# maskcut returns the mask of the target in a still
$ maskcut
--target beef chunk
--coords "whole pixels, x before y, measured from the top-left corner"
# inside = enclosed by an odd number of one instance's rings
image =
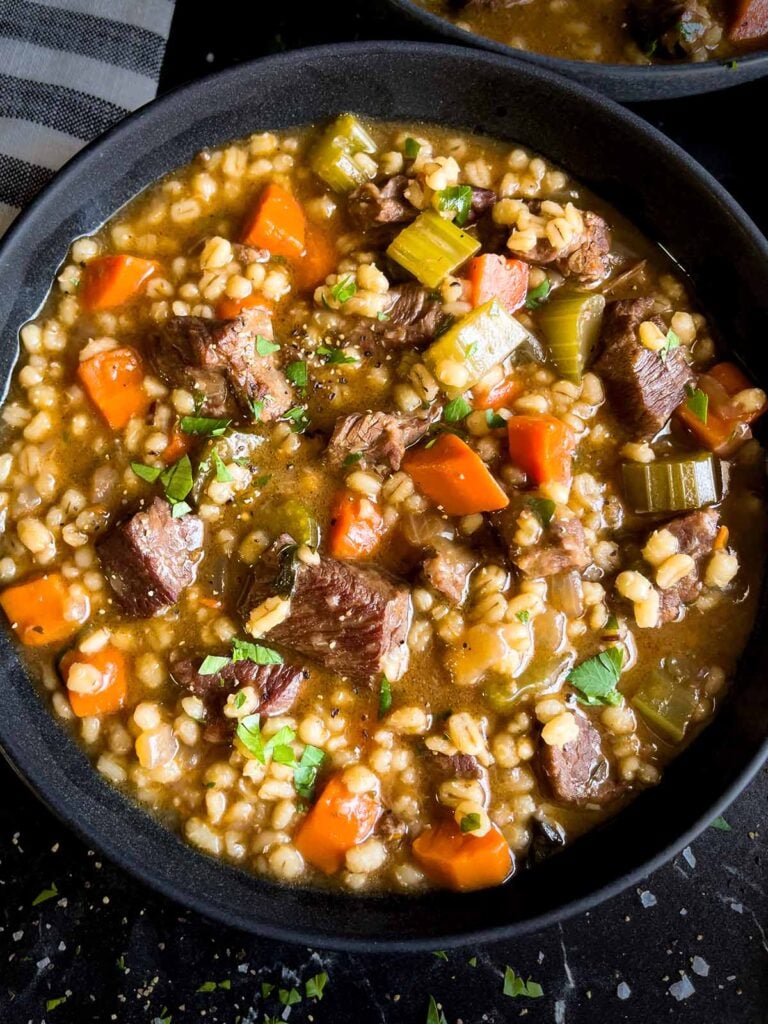
[[[268,632],[269,639],[314,659],[325,667],[358,682],[371,683],[391,660],[406,659],[408,651],[406,641],[410,620],[410,596],[406,587],[372,568],[347,564],[328,557],[321,557],[318,566],[297,562],[288,618]],[[279,566],[279,553],[285,546],[282,538],[270,552],[263,556],[247,584],[241,603],[242,613],[246,620],[253,609],[274,593],[274,585]]]
[[[174,661],[171,667],[171,674],[176,682],[207,701],[222,696],[225,700],[227,695],[246,686],[252,687],[259,696],[258,713],[267,716],[280,715],[290,710],[308,673],[305,669],[287,664],[260,665],[248,660],[231,662],[218,671],[208,675],[200,674],[193,659],[185,658]]]
[[[392,287],[389,292],[390,304],[385,312],[387,320],[377,320],[361,317],[349,318],[349,326],[344,329],[346,344],[358,344],[366,351],[372,351],[379,346],[388,349],[420,347],[433,340],[439,327],[445,318],[442,309],[442,303],[433,293],[414,281]]]
[[[169,503],[156,497],[145,510],[136,512],[127,520],[113,527],[96,545],[104,573],[117,598],[118,603],[127,614],[139,617],[147,617],[177,602],[183,590],[195,581],[200,557],[196,554],[202,547],[204,531],[202,520],[191,514],[173,519]]]
[[[525,253],[517,254],[519,258],[536,265],[546,266],[553,265],[564,277],[573,279],[579,283],[586,284],[600,280],[608,273],[611,236],[609,226],[603,218],[591,211],[582,211],[583,229],[580,233],[576,233],[567,245],[559,249],[555,248],[547,237],[538,238],[534,248]],[[539,200],[528,203],[532,213],[538,213],[540,208]]]
[[[363,230],[391,224],[406,224],[415,219],[419,211],[405,198],[405,191],[410,183],[410,179],[404,175],[395,175],[377,185],[370,181],[355,189],[348,197],[348,208],[352,220]]]
[[[383,412],[355,413],[338,418],[326,450],[328,461],[335,468],[340,468],[349,454],[360,453],[363,457],[361,464],[386,466],[395,471],[399,469],[406,449],[423,437],[429,428],[429,420],[410,416],[399,416]]]
[[[441,752],[432,752],[432,763],[441,775],[466,779],[478,779],[482,777],[483,770],[476,758],[472,755],[462,754],[447,755]]]
[[[694,376],[680,348],[670,350],[664,362],[658,354],[642,346],[637,339],[638,326],[645,320],[652,319],[653,300],[648,297],[614,302],[607,307],[601,330],[602,353],[594,368],[604,378],[610,399],[617,413],[637,438],[651,438],[666,424],[675,408],[683,401],[687,385],[693,382]],[[664,323],[658,320],[659,329],[666,330]]]
[[[266,311],[254,306],[231,320],[209,320],[194,316],[172,317],[158,328],[153,339],[153,360],[158,373],[168,384],[187,388],[202,395],[201,413],[208,416],[221,417],[235,416],[239,407],[252,418],[254,402],[263,402],[260,419],[265,422],[278,418],[292,405],[293,399],[291,388],[276,363],[274,354],[260,356],[255,349],[257,336],[273,340],[271,315]]]
[[[568,518],[556,516],[543,531],[537,544],[522,548],[514,542],[521,505],[519,501],[496,515],[494,521],[509,552],[509,558],[524,575],[531,577],[550,576],[575,569],[581,572],[591,563],[591,556],[586,546],[584,530],[579,519],[572,516]]]
[[[491,212],[498,199],[497,195],[493,190],[477,187],[472,187],[472,193],[469,213],[465,224],[470,225],[479,221],[482,217]]]
[[[695,565],[690,573],[671,587],[660,591],[660,611],[663,622],[671,621],[679,617],[685,605],[692,603],[697,599],[702,589],[701,576],[701,563],[712,551],[719,524],[719,513],[712,509],[705,509],[679,517],[665,524],[662,528],[667,530],[677,538],[680,553],[687,554],[694,559]]]
[[[576,739],[562,747],[551,746],[543,742],[539,746],[538,758],[539,766],[556,801],[577,806],[608,803],[618,795],[619,787],[611,778],[610,765],[602,750],[600,733],[587,717],[579,713],[576,717],[580,733]]]
[[[468,548],[442,538],[437,538],[434,543],[434,553],[423,564],[423,573],[430,585],[446,597],[450,603],[457,605],[464,600],[470,575],[477,565],[477,558]]]
[[[382,814],[377,822],[376,833],[386,842],[393,844],[401,842],[408,834],[408,826],[403,820],[399,818],[390,810],[386,810]]]
[[[630,34],[642,52],[658,57],[679,58],[689,56],[702,46],[702,39],[712,24],[712,16],[706,7],[692,0],[629,0],[627,7],[627,21]]]

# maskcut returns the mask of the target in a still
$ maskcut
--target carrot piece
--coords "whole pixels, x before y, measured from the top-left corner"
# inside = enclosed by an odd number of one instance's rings
[[[327,276],[336,269],[338,261],[338,253],[332,237],[312,226],[308,226],[306,230],[306,252],[303,258],[295,266],[294,278],[297,289],[302,291],[311,290],[324,282]]]
[[[70,672],[75,664],[84,664],[95,668],[101,676],[101,682],[97,691],[82,693],[68,688],[68,697],[74,714],[78,717],[94,716],[113,713],[124,705],[127,695],[127,684],[128,674],[124,655],[118,648],[108,644],[99,650],[88,654],[75,650],[69,651],[62,659],[59,666],[64,682],[68,683]]]
[[[342,866],[346,852],[366,839],[372,833],[381,812],[381,806],[371,793],[352,793],[345,785],[341,776],[337,775],[328,782],[324,790],[299,827],[295,837],[295,845],[306,861],[327,874],[332,874]]]
[[[133,348],[123,347],[100,352],[81,362],[77,372],[79,378],[90,398],[113,429],[118,430],[124,428],[132,417],[144,415],[152,402],[143,387],[144,370],[141,358]]]
[[[551,483],[567,484],[570,480],[572,455],[575,449],[575,438],[572,431],[563,421],[551,416],[519,415],[511,418],[508,422],[509,454],[512,461],[526,473],[531,483],[539,486]]]
[[[497,827],[493,826],[484,836],[477,837],[469,833],[462,833],[453,821],[448,820],[423,831],[413,843],[412,852],[429,878],[435,883],[456,891],[463,891],[499,885],[510,875],[514,867],[513,855],[507,842]]]
[[[262,308],[272,313],[274,310],[274,303],[257,293],[253,292],[249,296],[239,299],[234,299],[227,297],[223,298],[218,304],[216,308],[217,317],[221,319],[232,319],[238,316],[244,309],[253,308]]]
[[[42,646],[68,639],[78,631],[82,623],[86,621],[90,613],[90,604],[86,596],[73,600],[63,576],[57,573],[51,573],[6,589],[0,596],[0,604],[21,642],[27,646]]]
[[[445,433],[440,435],[431,447],[423,447],[408,454],[404,462],[404,467],[416,485],[425,495],[451,515],[464,515],[501,509],[508,505],[509,499],[480,458],[463,440],[451,433]]]
[[[252,213],[246,222],[242,237],[242,243],[269,250],[273,256],[282,256],[288,258],[299,258],[304,254],[306,229],[303,209],[297,200],[285,189],[274,183],[269,183],[262,191]]]
[[[152,261],[133,256],[123,255],[107,255],[93,259],[87,264],[83,272],[81,295],[84,306],[90,311],[102,310],[122,305],[139,293],[146,282],[158,269],[158,264]]]
[[[370,557],[379,546],[386,531],[384,520],[378,505],[372,501],[345,489],[338,495],[332,509],[329,545],[332,557],[349,560]]]
[[[524,390],[524,384],[514,377],[508,377],[486,391],[477,388],[473,388],[473,405],[474,409],[486,410],[490,409],[495,411],[502,408],[509,408],[514,401]]]
[[[192,441],[192,437],[179,429],[178,423],[175,423],[171,433],[170,439],[166,447],[162,452],[160,457],[166,465],[170,465],[178,460],[190,451]]]
[[[485,254],[471,260],[469,266],[469,279],[471,287],[471,304],[476,308],[496,298],[509,313],[513,313],[524,304],[528,287],[529,269],[528,264],[516,259],[509,259],[501,255]]]
[[[745,440],[750,436],[749,425],[766,412],[768,403],[750,412],[731,401],[738,393],[752,387],[751,382],[735,363],[723,362],[712,367],[698,378],[697,387],[708,396],[708,404],[706,422],[700,419],[693,410],[689,408],[687,399],[676,409],[676,415],[705,447],[719,455],[729,455]]]
[[[733,18],[728,33],[729,40],[739,42],[754,41],[768,35],[768,0],[737,0],[733,6]]]
[[[714,550],[721,550],[727,548],[729,537],[729,531],[728,527],[721,525],[718,529],[713,546]]]
[[[723,455],[729,454],[733,447],[737,446],[742,435],[737,422],[722,419],[712,408],[708,409],[706,422],[702,421],[688,406],[686,400],[676,409],[676,415],[690,431],[708,450]]]

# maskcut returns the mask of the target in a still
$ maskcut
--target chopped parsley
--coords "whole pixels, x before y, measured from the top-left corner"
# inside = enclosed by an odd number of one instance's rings
[[[268,998],[271,993],[274,989],[274,984],[269,982],[263,981],[261,984],[261,994],[264,999]]]
[[[624,660],[624,652],[622,648],[613,646],[585,661],[569,672],[567,680],[578,692],[580,702],[588,706],[609,705],[619,705],[623,698],[616,688],[621,672]]]
[[[232,661],[237,662],[247,660],[259,665],[283,664],[283,657],[277,652],[265,646],[234,638],[232,642]]]
[[[669,329],[665,337],[664,345],[662,347],[659,351],[659,356],[663,364],[666,363],[669,353],[673,350],[680,347],[681,342],[679,336],[671,329]]]
[[[345,456],[342,464],[344,468],[354,465],[360,461],[363,457],[363,452],[351,452]]]
[[[545,499],[533,497],[528,499],[527,504],[531,510],[538,519],[543,527],[547,528],[550,524],[554,515],[555,509],[555,502],[550,499]]]
[[[236,735],[239,740],[256,759],[265,765],[270,757],[278,763],[291,766],[294,762],[293,751],[289,745],[296,737],[295,731],[286,725],[265,742],[260,729],[260,714],[251,714],[241,719],[237,726]]]
[[[194,480],[191,462],[188,455],[184,455],[176,463],[160,474],[160,479],[164,487],[165,495],[168,501],[173,505],[184,501],[192,489]]]
[[[505,428],[507,425],[507,420],[494,410],[492,409],[487,409],[485,413],[486,423],[490,429],[494,429]]]
[[[161,467],[148,466],[137,462],[131,462],[131,470],[141,479],[149,483],[155,482],[160,476],[163,471]]]
[[[196,990],[197,993],[205,993],[215,991],[217,987],[217,983],[214,981],[206,981],[199,986]]]
[[[686,400],[686,406],[702,423],[706,424],[708,415],[708,396],[705,392],[689,384],[686,388],[687,399]]]
[[[233,703],[236,710],[240,710],[246,702],[246,694],[241,691],[237,693],[236,692]]]
[[[478,957],[474,956],[467,961],[468,966],[475,968],[477,965],[477,958]]]
[[[719,831],[728,832],[732,831],[732,828],[725,818],[721,816],[719,816],[710,823],[710,827]]]
[[[378,717],[381,718],[389,711],[392,705],[392,695],[391,684],[386,675],[382,675],[379,691],[379,700]]]
[[[357,286],[353,277],[350,273],[342,277],[331,287],[330,292],[333,299],[340,304],[344,303],[354,296],[357,292]]]
[[[390,315],[383,311],[379,311],[376,315],[377,320],[381,322],[387,322],[391,319]]]
[[[516,613],[516,617],[521,623],[526,624],[529,622],[530,616],[530,612],[524,609]]]
[[[222,435],[231,423],[231,419],[223,419],[195,416],[183,416],[180,421],[180,428],[185,433],[195,435],[204,435],[214,437]]]
[[[298,433],[303,432],[309,425],[309,418],[305,407],[295,406],[290,409],[284,414],[283,418],[289,422],[293,432]]]
[[[322,972],[306,980],[305,986],[305,993],[307,998],[313,998],[319,1000],[323,999],[323,993],[329,979],[327,972]]]
[[[171,513],[173,519],[180,518],[192,511],[191,506],[185,501],[173,503]]]
[[[415,159],[418,155],[422,146],[414,137],[407,137],[404,144],[404,153],[406,157],[411,160]]]
[[[261,419],[264,409],[266,398],[261,400],[253,399],[250,403],[251,409],[254,419],[259,420]]]
[[[268,484],[272,476],[271,472],[266,474],[263,474],[255,478],[254,483],[257,488],[262,488]]]
[[[282,989],[278,989],[278,999],[283,1006],[290,1006],[301,1002],[302,998],[297,989],[292,987],[290,990]]]
[[[352,364],[358,361],[356,357],[347,355],[342,348],[334,348],[322,345],[318,347],[316,352],[324,358],[326,363],[331,364]],[[380,313],[379,318],[382,318]]]
[[[523,981],[522,977],[516,975],[515,971],[507,965],[505,969],[503,988],[503,994],[513,998],[524,996],[530,998],[539,998],[543,996],[543,990],[540,984],[530,979]]]
[[[116,961],[116,967],[124,973],[128,973],[128,968],[125,961],[125,954],[121,954]]]
[[[207,655],[198,669],[198,674],[203,676],[214,675],[231,663],[230,657]]]
[[[301,389],[307,388],[308,380],[308,369],[306,361],[299,360],[290,363],[285,368],[285,375],[292,384]]]
[[[306,745],[300,760],[294,769],[294,784],[298,794],[307,801],[311,800],[319,768],[325,758],[325,753],[320,749],[311,745]]]
[[[255,343],[257,355],[264,357],[267,356],[279,350],[281,346],[261,335],[257,335]]]
[[[44,889],[36,896],[31,905],[34,907],[39,905],[57,896],[58,894],[58,890],[55,883],[51,883],[50,888]]]
[[[68,997],[67,995],[63,995],[65,996],[51,998],[46,1001],[45,1006],[47,1013],[55,1009],[66,1002]]]
[[[547,277],[540,284],[533,288],[528,290],[524,304],[526,309],[530,310],[534,310],[540,306],[549,296],[551,289],[551,283]]]
[[[460,823],[460,829],[462,833],[473,832],[478,830],[481,826],[481,819],[479,813],[473,812],[462,816]]]
[[[472,197],[472,188],[467,185],[449,186],[438,192],[438,209],[442,212],[454,212],[454,223],[460,227],[465,224],[471,211]]]
[[[233,482],[233,476],[226,466],[218,453],[214,450],[212,454],[215,470],[216,480],[220,482]]]
[[[430,995],[427,1015],[426,1020],[426,1024],[447,1024],[445,1016],[441,1008],[439,1008],[433,996]]]
[[[459,396],[448,403],[443,410],[443,419],[449,423],[455,423],[463,420],[472,412],[472,407],[463,397]]]
[[[441,960],[446,961],[448,960],[448,956],[445,950],[435,950],[432,955]]]

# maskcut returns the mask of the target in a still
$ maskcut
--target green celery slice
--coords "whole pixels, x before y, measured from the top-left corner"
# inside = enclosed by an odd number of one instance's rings
[[[665,673],[657,670],[632,697],[630,703],[643,717],[652,730],[663,737],[677,743],[682,740],[693,716],[696,705],[696,697],[692,690],[683,683],[674,681]]]
[[[577,293],[560,290],[537,312],[538,319],[548,345],[551,360],[560,375],[567,379],[578,381],[582,376],[599,333],[605,304],[604,295],[594,293]]]
[[[354,159],[355,155],[362,153],[372,155],[377,152],[376,143],[357,118],[351,114],[344,114],[339,117],[327,128],[310,154],[310,165],[313,171],[336,192],[347,192],[371,179],[373,175],[362,168]]]
[[[630,462],[622,463],[622,474],[625,496],[634,513],[662,513],[696,509],[719,502],[722,497],[722,474],[719,460],[708,451],[692,454],[660,458],[649,464]]]
[[[303,503],[295,499],[288,499],[275,508],[270,518],[270,527],[275,533],[280,534],[287,533],[298,545],[306,545],[313,549],[319,547],[320,535],[318,523],[309,510]]]
[[[445,219],[433,210],[427,210],[419,215],[414,222],[402,230],[395,238],[387,249],[387,254],[397,263],[412,274],[426,287],[436,288],[448,274],[456,270],[480,249],[481,243],[456,226],[452,221]]]
[[[518,321],[505,310],[497,300],[493,299],[469,313],[455,324],[431,345],[424,354],[424,361],[448,397],[453,399],[475,385],[495,366],[504,361],[520,344],[528,339],[529,333]],[[448,384],[444,379],[446,369],[458,363],[467,371],[467,380],[460,387]]]

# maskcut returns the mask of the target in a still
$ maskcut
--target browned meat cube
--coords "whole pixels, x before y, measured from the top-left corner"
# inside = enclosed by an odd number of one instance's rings
[[[671,621],[678,618],[686,605],[696,601],[702,589],[701,574],[702,562],[712,551],[719,524],[719,513],[713,509],[706,509],[687,514],[670,521],[659,528],[669,531],[678,540],[678,552],[693,557],[695,565],[691,572],[671,587],[659,591],[661,617],[663,622]]]
[[[360,186],[350,193],[348,199],[348,207],[351,218],[361,230],[392,224],[405,224],[415,219],[419,211],[405,198],[405,192],[411,181],[404,175],[394,175],[377,185],[372,182],[368,182]]]
[[[579,737],[562,747],[550,746],[542,741],[539,746],[538,763],[556,802],[580,806],[587,804],[605,804],[619,796],[621,788],[611,777],[610,765],[602,749],[600,733],[585,715],[577,712],[576,717],[579,729]]]
[[[469,579],[478,562],[477,556],[467,548],[443,538],[436,538],[434,544],[434,553],[423,562],[423,573],[430,585],[455,605],[462,603],[466,595]]]
[[[663,361],[659,354],[642,346],[637,339],[639,325],[646,320],[653,319],[653,299],[645,298],[617,301],[607,307],[602,326],[602,341],[603,352],[595,366],[596,372],[604,378],[613,408],[637,438],[652,438],[669,420],[673,412],[685,398],[686,386],[694,382],[694,376],[680,348],[670,349]],[[654,320],[661,329],[666,330],[663,322]]]
[[[380,347],[387,350],[408,347],[421,347],[432,341],[445,317],[442,310],[442,304],[433,292],[414,282],[393,286],[389,292],[390,304],[384,313],[387,319],[375,320],[365,317],[348,317],[342,334],[347,345],[358,345],[369,353]]]
[[[271,315],[265,310],[255,307],[230,320],[211,320],[190,316],[172,317],[157,329],[153,342],[153,360],[158,373],[169,385],[183,387],[202,395],[201,412],[205,416],[224,417],[236,416],[240,409],[253,419],[254,403],[261,403],[260,419],[265,422],[278,418],[293,404],[293,393],[285,377],[276,364],[274,353],[259,355],[256,346],[257,337],[273,340]]]
[[[430,427],[430,420],[409,416],[403,417],[383,412],[368,412],[341,417],[337,420],[326,450],[329,463],[335,468],[341,468],[347,455],[358,453],[363,456],[361,464],[386,466],[393,470],[399,470],[406,449],[424,436]]]
[[[584,530],[579,519],[574,516],[566,518],[559,516],[553,518],[537,543],[527,547],[521,547],[515,543],[518,517],[522,508],[519,499],[494,517],[494,521],[508,549],[510,561],[528,577],[546,577],[574,569],[581,571],[591,563],[591,556],[586,545]]]
[[[145,510],[136,512],[127,520],[113,527],[96,545],[103,570],[119,604],[126,613],[139,617],[147,617],[177,602],[183,590],[195,581],[204,535],[203,523],[197,516],[190,514],[173,519],[169,503],[157,497]]]
[[[538,239],[535,246],[527,252],[517,254],[519,258],[533,264],[543,266],[553,265],[564,276],[585,284],[601,280],[608,272],[610,268],[609,256],[611,247],[611,236],[609,227],[604,219],[591,211],[582,211],[583,230],[576,234],[562,247],[556,248],[546,236]],[[541,205],[539,201],[534,201],[528,204],[532,212],[538,215]]]
[[[318,565],[295,563],[295,581],[290,598],[290,612],[286,620],[273,628],[265,635],[270,639],[315,660],[326,668],[359,682],[371,683],[392,659],[407,659],[407,635],[411,617],[410,594],[406,587],[372,568],[355,566],[322,556]],[[256,568],[246,588],[240,605],[246,622],[253,609],[274,593],[274,583],[278,565],[278,551],[273,549]]]

